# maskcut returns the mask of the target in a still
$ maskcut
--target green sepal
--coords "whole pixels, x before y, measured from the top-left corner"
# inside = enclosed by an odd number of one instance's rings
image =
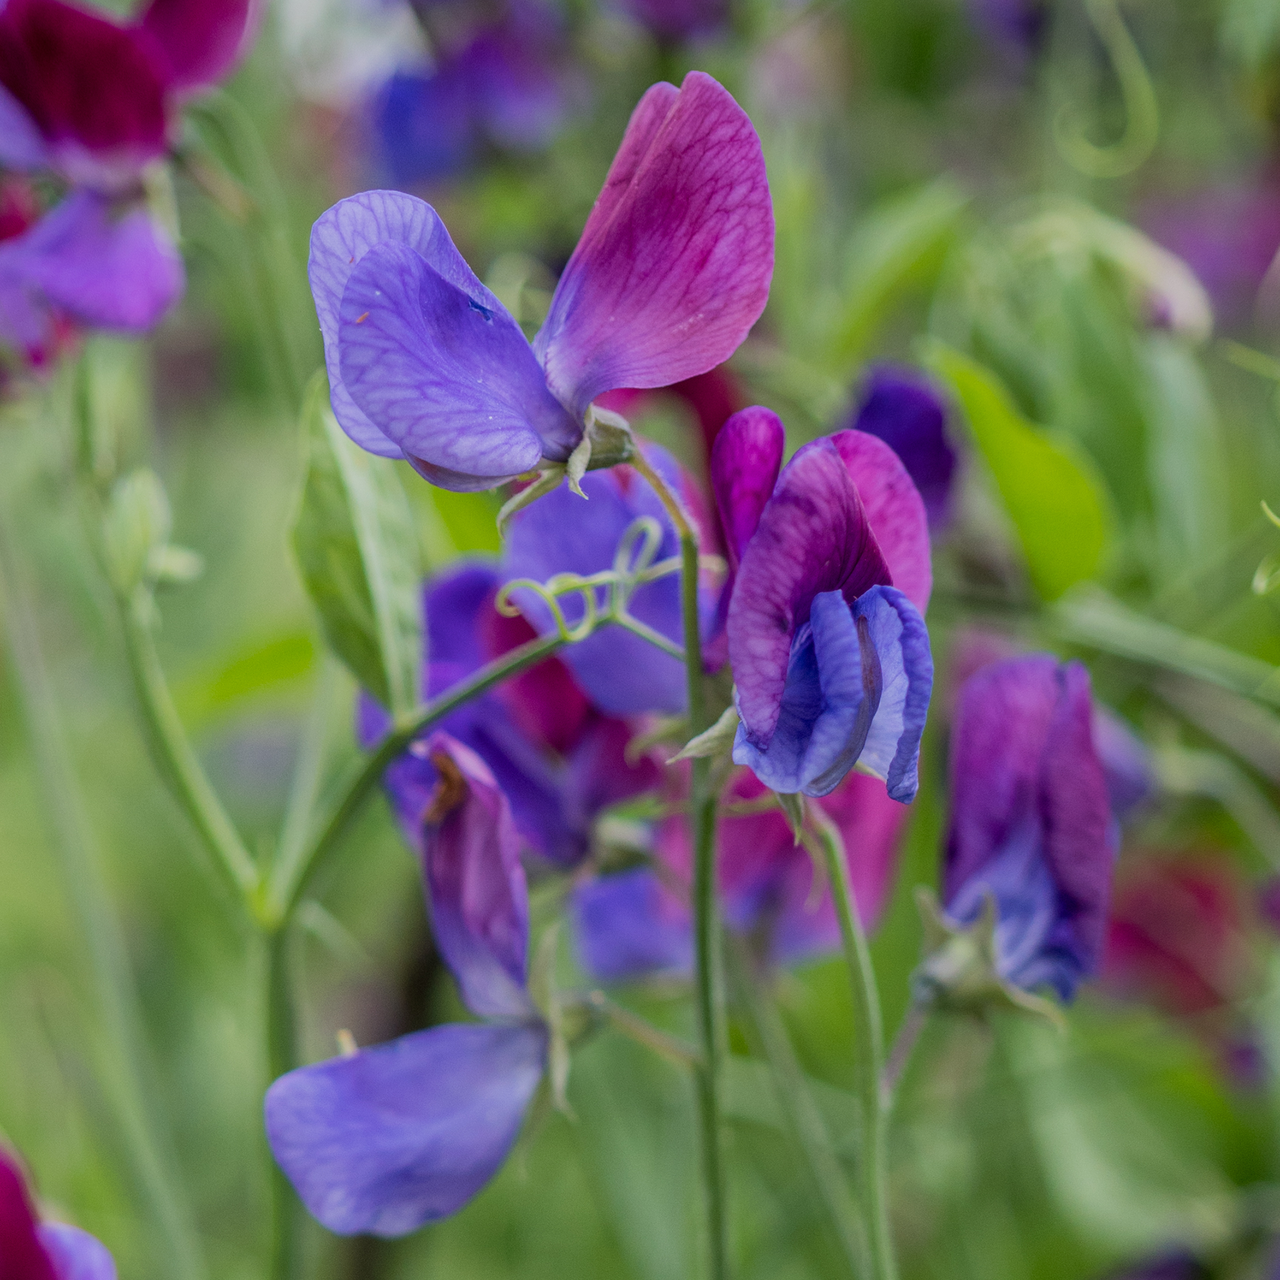
[[[790,826],[797,846],[801,844],[806,820],[806,797],[801,793],[780,793],[774,792],[775,796]]]
[[[731,752],[740,719],[736,707],[730,704],[712,726],[690,739],[678,753],[666,762],[672,764],[685,759],[713,757]]]

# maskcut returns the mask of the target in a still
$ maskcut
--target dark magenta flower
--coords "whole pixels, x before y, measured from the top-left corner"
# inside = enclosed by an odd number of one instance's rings
[[[436,944],[457,980],[463,1000],[483,1022],[440,1026],[294,1071],[275,1081],[266,1094],[265,1120],[272,1151],[311,1214],[337,1234],[402,1235],[457,1211],[496,1174],[519,1134],[525,1111],[542,1077],[548,1048],[548,1032],[527,991],[528,902],[517,837],[507,801],[485,764],[467,748],[440,733],[423,746],[424,784],[416,820],[420,830],[423,870]]]
[[[780,471],[785,439],[782,423],[769,410],[757,407],[737,413],[721,431],[713,451],[711,474],[733,576],[725,628],[741,720],[733,755],[775,791],[823,795],[832,790],[857,762],[886,780],[889,796],[906,803],[916,794],[918,752],[933,681],[929,639],[921,614],[932,590],[928,532],[923,502],[897,455],[881,441],[860,431],[844,431],[804,445]]]
[[[444,731],[476,753],[488,766],[510,802],[518,832],[534,853],[561,866],[574,866],[586,854],[593,820],[603,809],[651,788],[658,779],[658,766],[646,755],[631,763],[625,755],[633,730],[626,721],[603,713],[587,698],[566,665],[553,656],[458,709],[441,723]],[[523,617],[506,618],[493,607],[500,576],[494,564],[472,563],[455,568],[428,585],[424,592],[428,659],[422,683],[428,697],[437,697],[488,663],[537,635]],[[389,766],[383,780],[407,840],[416,849],[422,844],[419,823],[423,795],[434,785],[434,771],[423,755],[422,740]],[[359,736],[363,745],[371,748],[390,727],[386,713],[365,693],[360,703]]]
[[[773,963],[793,963],[839,947],[840,934],[829,887],[815,893],[813,860],[803,846],[798,846],[787,820],[776,806],[757,813],[732,814],[732,806],[760,802],[767,789],[748,769],[739,771],[727,789],[717,829],[718,881],[725,920],[743,935],[763,936]],[[662,972],[688,972],[692,965],[692,938],[689,902],[692,850],[686,815],[673,813],[657,826],[653,850],[658,869],[640,868],[587,881],[574,897],[577,945],[582,967],[598,981],[623,981]],[[843,834],[858,912],[868,929],[878,920],[892,884],[899,838],[908,809],[888,797],[877,779],[851,772],[837,788],[816,802]]]
[[[582,438],[586,410],[595,397],[613,388],[663,386],[711,369],[735,351],[763,309],[773,268],[773,221],[760,143],[748,119],[729,94],[709,76],[692,71],[681,88],[655,84],[637,106],[599,197],[557,287],[546,322],[532,345],[497,298],[475,278],[431,206],[399,192],[368,192],[343,201],[323,215],[313,228],[309,272],[322,332],[335,415],[352,439],[373,453],[408,459],[429,481],[460,491],[492,487],[550,460],[563,463]]]
[[[947,403],[939,389],[925,375],[906,367],[883,365],[871,369],[850,426],[884,440],[897,453],[924,501],[931,528],[936,532],[947,524],[950,514],[956,455],[946,433]]]
[[[0,1275],[6,1280],[116,1280],[116,1268],[109,1252],[96,1238],[71,1225],[38,1221],[20,1167],[0,1148]]]
[[[1081,980],[1097,970],[1102,954],[1118,827],[1112,816],[1106,782],[1093,737],[1093,710],[1088,673],[1080,663],[1061,664],[1050,655],[1034,655],[988,665],[968,679],[959,696],[951,745],[951,814],[944,867],[944,907],[958,925],[977,921],[989,894],[995,901],[999,977],[1025,990],[1047,985],[1069,1000]]]
[[[562,572],[586,576],[612,568],[623,535],[641,516],[656,520],[663,535],[653,557],[656,562],[679,556],[679,541],[662,505],[649,483],[628,466],[586,474],[581,484],[587,503],[563,486],[539,498],[512,518],[503,557],[503,579],[527,578],[542,582]],[[611,715],[683,711],[688,696],[684,663],[643,638],[613,625],[564,650],[564,661],[593,702]],[[672,574],[640,587],[632,597],[628,613],[675,644],[683,643],[680,574]],[[663,449],[647,443],[642,446],[649,461],[698,520],[701,503],[690,479]],[[515,601],[539,632],[547,634],[556,629],[550,610],[532,591],[516,590]],[[572,626],[581,620],[585,607],[580,595],[571,594],[560,599],[565,621]],[[702,599],[704,629],[715,605],[707,592]],[[603,609],[606,593],[602,587],[598,594]]]

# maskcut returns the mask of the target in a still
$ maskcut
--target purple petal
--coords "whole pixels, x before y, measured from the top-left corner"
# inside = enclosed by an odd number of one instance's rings
[[[182,294],[185,282],[182,260],[165,231],[144,207],[131,207],[120,213],[110,199],[87,190],[73,192],[20,239],[7,243],[0,251],[12,270],[19,273],[48,300],[84,324],[98,328],[142,333],[155,326]]]
[[[436,180],[463,172],[472,161],[477,142],[471,84],[451,63],[428,72],[398,71],[380,89],[371,111],[391,180],[399,186]]]
[[[866,517],[892,578],[892,585],[905,594],[922,615],[926,612],[932,585],[931,556],[927,518],[923,501],[901,460],[885,442],[860,431],[841,431],[830,437],[849,471],[864,506]]]
[[[247,51],[256,37],[265,7],[263,0],[151,0],[140,19],[140,25],[155,41],[163,53],[168,70],[170,89],[190,93],[211,87],[227,77]]]
[[[9,0],[0,13],[0,83],[25,110],[45,140],[57,164],[73,182],[113,186],[132,179],[145,164],[161,156],[167,147],[166,69],[161,51],[146,34],[127,30],[105,18],[57,0]]]
[[[10,1275],[16,1280],[59,1280],[52,1263],[38,1236],[36,1217],[21,1171],[11,1158],[0,1147],[0,1259],[5,1265],[4,1275],[7,1280]]]
[[[728,649],[738,690],[738,702],[745,734],[758,749],[767,748],[778,724],[794,635],[809,618],[811,603],[820,592],[841,591],[851,600],[872,586],[891,579],[851,476],[833,442],[824,438],[802,447],[784,468],[742,558],[729,607],[727,625]]]
[[[875,587],[860,597],[853,607],[855,619],[865,619],[880,665],[883,683],[880,700],[857,762],[885,781],[889,797],[904,804],[914,799],[918,785],[918,757],[932,689],[933,669],[929,637],[923,620],[905,594],[892,587]]]
[[[755,406],[736,413],[725,422],[715,440],[710,459],[710,480],[724,532],[731,568],[736,569],[777,481],[785,447],[785,429],[777,415],[763,407]]]
[[[48,305],[25,270],[26,264],[20,241],[12,240],[0,244],[0,341],[21,352],[34,362],[39,362],[53,341],[53,319]]]
[[[852,427],[883,440],[898,455],[924,501],[930,526],[937,530],[949,520],[956,456],[945,432],[947,405],[941,393],[928,378],[912,369],[894,366],[881,366],[871,371]]]
[[[525,876],[519,860],[519,843],[508,802],[487,765],[470,749],[439,732],[420,748],[437,773],[437,781],[421,817],[424,843],[424,867],[436,944],[458,981],[465,1002],[480,1016],[528,1016],[533,1010],[526,989],[528,937],[528,902]]]
[[[544,1072],[547,1042],[541,1025],[448,1025],[409,1035],[390,1043],[288,1073],[269,1087],[265,1102],[266,1129],[273,1154],[313,1216],[334,1233],[399,1236],[456,1212],[495,1175],[518,1137],[525,1111]]]
[[[716,31],[727,24],[729,13],[728,0],[623,0],[624,8],[639,22],[655,35],[668,40],[685,40]]]
[[[58,1223],[44,1223],[39,1228],[40,1240],[51,1259],[58,1280],[117,1280],[117,1270],[111,1254],[103,1244],[90,1234],[74,1226]]]
[[[679,555],[678,539],[652,487],[628,467],[586,474],[582,482],[586,503],[563,486],[533,503],[512,520],[504,555],[504,577],[544,581],[563,571],[585,576],[611,568],[622,534],[640,515],[656,518],[664,532],[656,560]],[[684,709],[687,693],[683,663],[639,637],[616,627],[606,627],[586,640],[564,649],[564,660],[592,701],[610,715],[631,715],[650,711],[677,712]],[[642,586],[631,599],[630,613],[677,644],[683,640],[679,574]],[[544,635],[554,630],[554,622],[544,603],[531,593],[519,592],[517,601],[530,622]],[[677,488],[682,483],[678,466],[663,450],[647,445],[647,457]],[[579,596],[561,597],[563,613],[572,626],[584,615]]]
[[[547,389],[542,372],[519,326],[495,299],[492,308],[450,282],[407,245],[383,243],[370,249],[351,272],[342,296],[338,348],[341,379],[358,409],[407,455],[435,468],[470,478],[480,487],[491,487],[533,468],[545,454],[564,461],[578,434]]]
[[[714,368],[737,349],[764,308],[773,266],[774,225],[760,142],[747,116],[728,93],[710,77],[695,71],[687,76],[677,96],[666,86],[654,86],[639,105],[594,212],[559,282],[549,315],[536,344],[550,387],[579,416],[595,396],[610,389],[666,386]],[[663,104],[670,104],[660,125],[653,127]]]
[[[11,93],[0,83],[0,165],[14,170],[24,170],[48,167],[50,160],[45,142],[33,118]]]
[[[1113,814],[1118,821],[1122,821],[1152,795],[1157,784],[1150,752],[1146,745],[1120,717],[1101,705],[1097,705],[1094,712],[1093,729],[1094,744],[1105,775]]]
[[[598,717],[593,719],[573,748],[564,785],[567,808],[579,815],[584,828],[601,810],[658,787],[662,772],[650,756],[642,755],[634,762],[627,757],[627,748],[633,736],[631,727],[625,720],[609,717]]]
[[[574,894],[575,934],[580,965],[595,981],[620,982],[664,972],[688,973],[693,965],[693,943],[689,908],[665,888],[653,871],[641,868],[586,881]]]

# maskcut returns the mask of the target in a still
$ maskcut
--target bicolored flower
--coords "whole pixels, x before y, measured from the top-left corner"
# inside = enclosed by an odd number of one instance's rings
[[[0,1275],[6,1280],[116,1280],[117,1272],[110,1253],[95,1237],[72,1225],[38,1221],[22,1172],[13,1159],[0,1148]]]
[[[816,892],[812,857],[796,840],[780,809],[733,814],[732,807],[760,803],[767,790],[749,770],[740,770],[728,786],[717,828],[718,882],[725,921],[739,933],[763,937],[771,962],[792,964],[840,947],[840,934],[829,887]],[[598,981],[624,981],[662,972],[687,973],[692,967],[693,944],[689,895],[692,867],[692,847],[686,815],[673,813],[657,826],[654,852],[657,869],[638,868],[589,880],[576,891],[574,902],[577,944],[582,967]],[[878,780],[852,772],[837,788],[816,802],[842,833],[854,894],[864,926],[873,927],[889,895],[906,807],[889,799]]]
[[[923,502],[898,456],[883,441],[859,431],[843,431],[807,444],[782,468],[785,434],[780,420],[767,409],[755,407],[735,415],[719,434],[712,458],[711,479],[725,534],[733,579],[725,629],[741,721],[734,747],[734,761],[749,765],[772,790],[820,796],[832,791],[857,762],[886,780],[889,796],[907,802],[916,792],[918,753],[932,685],[932,659],[923,618],[932,583],[927,524]]]
[[[472,751],[440,733],[427,742],[422,758],[433,772],[417,813],[424,875],[436,946],[456,978],[462,998],[481,1022],[439,1026],[291,1072],[274,1082],[265,1096],[265,1123],[272,1152],[310,1212],[337,1234],[402,1235],[457,1211],[495,1175],[513,1146],[547,1063],[548,1031],[527,991],[529,927],[527,889],[509,806],[489,769]]]
[[[627,465],[587,474],[582,482],[586,503],[563,486],[537,499],[512,518],[502,560],[504,579],[527,578],[543,582],[562,572],[588,576],[612,568],[623,535],[641,516],[655,519],[663,533],[653,561],[667,560],[680,555],[678,538],[656,493],[645,479]],[[611,715],[634,715],[646,712],[681,712],[687,704],[687,687],[684,663],[645,639],[614,625],[564,649],[564,661],[594,703]],[[637,588],[627,611],[639,621],[679,646],[683,640],[680,574],[672,574]],[[646,458],[683,501],[696,523],[706,526],[700,498],[687,473],[659,446],[642,443]],[[516,590],[514,600],[541,634],[549,634],[556,626],[549,609],[533,592]],[[579,594],[561,597],[563,615],[571,627],[582,618],[585,606]],[[709,591],[701,596],[704,629],[709,624],[715,605]],[[606,591],[598,590],[603,609]]]
[[[510,802],[519,835],[537,855],[561,866],[574,866],[587,852],[593,819],[605,808],[653,787],[659,769],[648,755],[630,762],[625,754],[633,728],[623,719],[602,713],[587,697],[566,665],[553,656],[457,709],[440,726],[485,761]],[[428,659],[422,684],[429,698],[439,696],[483,666],[536,636],[523,617],[505,618],[493,605],[501,574],[492,563],[474,562],[452,569],[424,588]],[[423,796],[434,786],[434,770],[426,756],[426,737],[389,766],[383,780],[407,840],[417,849],[421,844],[420,816]],[[363,746],[372,747],[391,726],[387,714],[365,693],[360,703],[359,734]]]
[[[951,743],[951,813],[944,867],[944,907],[951,920],[964,926],[980,919],[987,899],[994,899],[996,966],[1001,979],[1027,992],[1046,985],[1066,1001],[1101,962],[1118,828],[1113,818],[1106,781],[1094,742],[1093,707],[1087,670],[1079,663],[1062,664],[1050,655],[1032,655],[986,666],[968,680],[960,693]]]
[[[946,432],[947,404],[941,392],[928,377],[908,367],[881,365],[873,368],[864,385],[850,426],[884,440],[900,458],[924,502],[931,530],[937,531],[945,527],[951,516],[952,490],[957,458]]]
[[[352,439],[372,453],[405,458],[431,482],[456,490],[487,489],[550,461],[565,462],[583,435],[585,413],[595,397],[614,388],[663,386],[711,369],[734,352],[764,308],[773,268],[773,220],[760,143],[745,113],[722,87],[703,73],[691,72],[679,90],[668,84],[653,85],[637,107],[583,234],[559,281],[546,322],[531,345],[499,300],[473,275],[432,207],[400,192],[369,192],[341,201],[313,227],[309,272],[324,341],[335,416]]]

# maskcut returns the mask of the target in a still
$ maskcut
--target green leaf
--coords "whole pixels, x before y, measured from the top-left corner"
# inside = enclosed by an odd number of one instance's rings
[[[308,391],[302,419],[308,459],[302,498],[293,533],[293,545],[303,579],[330,645],[363,686],[395,715],[410,711],[417,704],[423,645],[420,609],[421,568],[414,519],[392,462],[365,453],[345,437],[330,409],[328,386],[323,374],[317,374]]]
[[[1109,510],[1090,463],[1066,440],[1055,439],[1021,416],[1003,383],[989,369],[943,344],[933,343],[927,351],[927,362],[953,389],[968,420],[975,441],[994,478],[1006,510],[1016,530],[1034,586],[1045,599],[1055,599],[1076,583],[1091,578],[1100,567],[1109,532]]]

